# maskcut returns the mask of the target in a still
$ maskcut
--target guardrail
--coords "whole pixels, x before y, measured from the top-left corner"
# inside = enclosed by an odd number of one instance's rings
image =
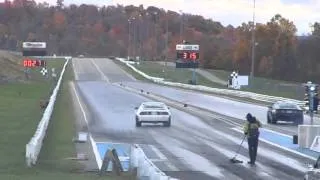
[[[131,153],[130,162],[131,162],[130,166],[136,168],[137,168],[137,176],[139,179],[143,179],[145,178],[149,180],[178,180],[178,179],[168,176],[152,163],[146,156],[142,149],[137,145],[133,145],[132,147],[131,145]]]
[[[35,133],[26,146],[26,160],[27,166],[31,167],[31,166],[36,164],[42,145],[44,137],[45,137],[47,129],[53,110],[55,101],[56,101],[56,97],[60,87],[65,70],[68,63],[71,58],[67,57],[56,86],[54,89],[49,101],[48,105],[44,112],[41,120],[38,125],[37,129]]]
[[[141,75],[146,78],[154,82],[159,84],[163,84],[171,86],[180,87],[188,89],[197,90],[208,92],[210,92],[223,95],[228,95],[256,100],[266,102],[273,103],[280,100],[289,101],[296,103],[301,106],[304,106],[304,102],[299,100],[281,97],[265,95],[246,91],[233,90],[227,89],[223,89],[215,88],[199,85],[193,85],[166,81],[162,78],[149,76],[143,72],[142,72],[137,69],[130,63],[123,58],[115,58],[120,61],[124,63],[133,70]]]

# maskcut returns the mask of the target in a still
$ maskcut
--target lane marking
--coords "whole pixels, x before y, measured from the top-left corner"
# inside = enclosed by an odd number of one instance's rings
[[[157,151],[160,155],[157,156],[161,157],[165,159],[159,159],[156,161],[162,160],[167,167],[173,171],[179,171],[179,169],[170,162],[159,150],[154,147],[154,149],[156,149],[155,153],[157,154]],[[143,150],[143,149],[139,144],[135,144],[136,146],[137,147],[142,150],[145,156],[149,161],[153,163],[153,161],[150,161],[152,160],[148,158],[146,154]],[[162,172],[163,172],[159,167],[154,164],[154,166]],[[151,146],[153,145],[148,145],[153,151],[153,148]],[[145,143],[144,145],[146,145]]]
[[[216,144],[216,143],[203,139],[198,139],[201,141],[205,144],[216,150],[222,154],[226,157],[230,158],[235,156],[235,152],[228,149],[224,148],[221,146]],[[276,177],[276,174],[274,174],[275,172],[270,168],[257,161],[258,168],[257,166],[256,168],[256,172],[259,176],[264,177]],[[250,160],[249,158],[243,155],[239,152],[238,157],[240,159],[245,162]],[[251,166],[246,164],[247,163],[241,163],[240,165],[248,169],[252,169],[252,167]]]
[[[149,159],[150,161],[155,162],[164,162],[169,160],[166,159]]]
[[[293,137],[289,135],[285,134],[275,131],[269,129],[261,128],[262,130],[267,131],[272,133],[277,134],[281,136],[285,136],[290,138],[293,139]]]
[[[75,80],[79,80],[78,75],[78,73],[75,66],[75,60],[74,59],[70,60],[72,61],[73,70],[74,72]]]
[[[154,146],[152,145],[148,145],[151,150],[159,157],[159,159],[163,160],[167,160],[166,156],[158,149]]]
[[[137,81],[137,79],[133,78],[135,77],[123,69],[117,64],[113,62],[111,63],[113,63],[125,74],[134,81]],[[118,61],[121,63],[123,62]],[[112,61],[111,59],[110,61]]]
[[[158,156],[160,161],[163,160],[161,161],[165,161],[164,163],[173,171],[179,171],[179,169],[170,162],[167,158],[159,149],[152,145],[148,145],[154,153]],[[149,157],[148,159],[150,160]]]
[[[96,148],[96,143],[92,137],[90,133],[89,134],[89,139],[90,139],[93,150],[93,152],[95,156],[97,164],[99,169],[101,169],[102,164],[102,160],[98,151],[97,146]],[[87,118],[87,116],[84,109],[79,97],[79,96],[75,88],[75,87],[74,83],[71,83],[76,97],[77,99],[77,101],[80,107],[80,109],[83,115],[85,121],[88,128],[89,130],[89,124]]]
[[[108,82],[110,82],[106,75],[102,72],[99,66],[95,63],[93,59],[90,59],[90,60],[92,63],[96,68],[102,77],[103,79],[104,80]]]
[[[309,156],[305,154],[298,152],[289,148],[284,147],[274,143],[266,140],[262,138],[259,138],[259,141],[261,141],[276,147],[286,151],[288,151],[295,154],[303,157],[306,158],[313,160],[317,160],[318,159],[311,156]],[[243,133],[243,131],[236,127],[235,127],[231,128],[231,129],[238,132]]]

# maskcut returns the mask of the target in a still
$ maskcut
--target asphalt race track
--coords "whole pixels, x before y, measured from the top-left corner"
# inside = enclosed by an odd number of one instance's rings
[[[144,101],[149,101],[146,98],[118,87],[113,84],[121,82],[136,88],[147,90],[184,101],[188,102],[197,103],[202,106],[207,107],[213,103],[216,110],[228,115],[243,118],[246,112],[255,109],[255,115],[262,118],[265,108],[253,105],[232,102],[219,98],[213,98],[209,99],[201,95],[187,95],[180,90],[143,83],[136,81],[110,60],[106,59],[74,58],[72,61],[75,73],[77,90],[88,107],[92,116],[89,123],[89,130],[95,142],[113,142],[131,144],[138,144],[143,148],[145,153],[161,170],[174,177],[184,180],[190,180],[199,179],[203,180],[224,179],[229,180],[246,179],[268,179],[273,180],[278,179],[285,180],[303,179],[303,175],[306,170],[306,163],[311,160],[277,148],[268,144],[261,142],[258,150],[257,165],[252,167],[247,164],[248,158],[248,153],[245,142],[238,158],[245,162],[242,164],[231,164],[229,160],[234,154],[241,141],[242,134],[237,131],[233,130],[233,126],[211,118],[199,118],[185,112],[172,108],[172,126],[168,128],[157,125],[150,125],[146,124],[139,128],[135,127],[134,115],[134,108]],[[241,107],[241,110],[237,109],[233,112],[226,108],[226,102],[233,103],[235,107]],[[216,121],[213,126],[209,121]]]

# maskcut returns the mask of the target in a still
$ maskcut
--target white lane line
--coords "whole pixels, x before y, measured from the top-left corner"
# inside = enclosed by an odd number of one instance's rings
[[[167,161],[167,159],[148,159],[152,162],[162,162]]]
[[[272,142],[266,140],[260,137],[259,140],[260,141],[264,142],[271,145],[279,148],[283,150],[288,151],[295,154],[309,159],[314,160],[316,161],[317,159],[311,156],[306,155],[306,154],[301,153],[291,149],[281,146]],[[230,128],[238,132],[243,133],[243,131],[236,127],[232,128]]]
[[[126,71],[121,67],[117,64],[113,62],[121,71],[134,81],[138,81],[132,76],[134,75],[132,75]],[[118,61],[121,63],[123,62]],[[126,65],[125,64],[125,66],[126,66]]]
[[[104,80],[108,82],[110,82],[108,78],[106,76],[101,70],[99,66],[95,63],[93,59],[90,59],[93,64],[96,68],[102,77],[103,79]]]
[[[204,139],[199,139],[199,141],[201,141],[209,146],[214,149],[218,151],[224,155],[225,156],[230,158],[231,157],[235,157],[235,152],[222,147],[214,143]],[[260,167],[256,169],[256,172],[259,176],[264,177],[269,177],[270,180],[270,176],[273,176],[273,170],[268,167],[267,167],[262,164],[258,162],[257,161],[257,165]],[[249,161],[249,158],[244,156],[240,153],[238,153],[237,158],[244,161]],[[247,165],[246,163],[240,165],[246,168],[251,169],[252,167]],[[264,171],[266,172],[263,172]]]
[[[89,136],[93,150],[93,152],[95,156],[98,167],[100,169],[102,165],[102,160],[99,153],[97,148],[96,143],[92,137],[90,133],[89,132]],[[80,109],[82,113],[87,126],[89,129],[89,124],[87,118],[87,116],[84,109],[79,97],[79,96],[75,88],[74,83],[71,83],[76,97],[77,99],[77,101],[80,107]]]
[[[167,160],[166,156],[158,149],[154,146],[152,145],[148,145],[152,150],[159,158],[161,160]]]
[[[289,135],[285,134],[275,131],[269,129],[261,128],[262,129],[265,131],[269,131],[269,132],[283,136],[289,137],[289,138],[293,139],[293,137]]]
[[[169,168],[170,169],[173,171],[179,171],[179,169],[171,163],[161,151],[154,146],[152,145],[148,145],[153,152],[160,158],[155,161],[155,159],[152,159],[153,161],[151,162],[157,162],[164,161],[164,162]],[[147,158],[150,160],[151,160],[151,159]]]
[[[79,80],[78,75],[78,73],[75,66],[75,59],[70,60],[72,61],[73,70],[74,72],[75,80]]]
[[[148,145],[151,150],[160,158],[158,159],[151,159],[147,158],[151,161],[154,162],[163,162],[173,171],[179,171],[179,169],[170,162],[169,161],[165,155],[158,149],[154,146],[152,145]]]

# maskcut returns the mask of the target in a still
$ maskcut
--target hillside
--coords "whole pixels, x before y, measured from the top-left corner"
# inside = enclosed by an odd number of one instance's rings
[[[37,4],[30,0],[16,0],[6,1],[0,5],[0,49],[19,50],[23,41],[47,41],[49,54],[72,55],[86,54],[98,56],[104,56],[109,55],[125,57],[129,54],[131,56],[139,56],[147,60],[163,60],[166,55],[166,38],[168,34],[168,59],[173,61],[175,57],[175,45],[183,40],[200,44],[200,57],[202,67],[229,70],[237,69],[242,74],[249,74],[251,65],[251,37],[252,23],[246,21],[239,27],[223,26],[217,20],[205,19],[201,16],[188,14],[181,15],[176,12],[168,11],[154,7],[117,6],[99,7],[92,5],[71,5],[67,7],[63,5],[63,0],[59,0],[56,6],[50,6],[46,3]],[[277,13],[267,24],[256,24],[256,39],[257,43],[255,57],[255,75],[278,79],[304,81],[309,80],[315,81],[320,74],[320,65],[317,60],[320,55],[320,28],[319,23],[311,22],[315,27],[312,35],[298,38],[295,34],[296,28],[292,21]]]
[[[12,54],[5,51],[0,50],[0,62],[1,66],[0,71],[0,84],[3,83],[7,82],[22,81],[24,77],[24,74],[23,67],[21,64],[22,60],[21,57]]]

